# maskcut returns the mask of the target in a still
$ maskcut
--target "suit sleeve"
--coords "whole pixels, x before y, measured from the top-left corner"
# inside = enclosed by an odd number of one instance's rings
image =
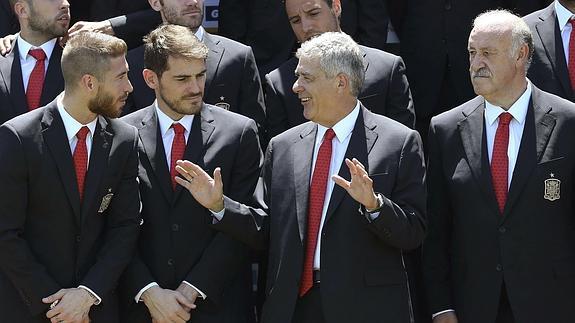
[[[7,124],[0,128],[0,197],[0,247],[0,270],[12,283],[19,292],[20,296],[28,306],[32,315],[38,315],[47,310],[49,305],[42,303],[41,299],[58,291],[61,287],[47,272],[43,265],[39,264],[27,243],[22,237],[26,221],[28,188],[28,166],[23,147],[17,134]]]
[[[137,145],[137,130],[133,128],[132,138],[124,142],[116,149],[126,149],[128,156],[123,165],[118,165],[121,169],[121,176],[111,203],[105,215],[107,219],[103,242],[98,254],[97,261],[90,269],[80,284],[88,287],[101,297],[110,293],[115,287],[120,276],[134,255],[139,231],[140,216],[139,211],[140,203],[137,179],[138,164]],[[120,137],[114,140],[121,140]]]
[[[267,249],[269,237],[269,220],[268,211],[270,202],[269,186],[271,188],[273,148],[273,139],[268,145],[261,172],[256,187],[255,191],[250,201],[249,205],[243,204],[227,196],[224,196],[224,202],[225,212],[222,220],[213,225],[214,228],[244,243],[257,250],[263,250]]]
[[[264,87],[266,106],[266,114],[268,130],[268,138],[270,139],[283,132],[289,128],[288,119],[285,106],[282,101],[281,96],[277,93],[272,80],[269,74],[265,75]]]
[[[383,206],[378,217],[372,221],[369,227],[379,238],[398,249],[409,250],[417,248],[421,243],[425,235],[426,227],[425,217],[426,207],[425,166],[421,141],[420,137],[415,131],[411,131],[404,141],[399,162],[399,167],[395,185],[390,196],[384,196]]]
[[[406,74],[406,70],[405,65],[401,57],[395,57],[391,75],[388,93],[386,100],[387,112],[387,117],[391,118],[403,124],[412,129],[415,127],[415,115],[414,106],[410,89]]]
[[[126,15],[119,16],[109,19],[115,34],[117,37],[122,39],[127,43],[129,50],[140,46],[143,42],[143,37],[162,23],[162,21],[160,13],[150,9],[139,11]]]
[[[223,36],[240,42],[245,43],[246,38],[249,14],[248,7],[245,0],[219,0],[218,33]]]
[[[453,309],[451,290],[451,279],[449,249],[451,242],[451,227],[452,215],[448,193],[448,189],[445,176],[442,169],[442,154],[441,144],[432,118],[428,138],[429,146],[428,171],[429,185],[428,208],[429,230],[428,235],[424,244],[422,253],[423,257],[422,261],[425,284],[431,313],[436,313],[448,309]]]
[[[205,250],[198,264],[193,267],[188,274],[186,280],[206,294],[207,299],[219,304],[220,298],[223,291],[247,264],[249,253],[248,247],[244,244],[223,233],[219,232]],[[260,171],[262,159],[255,123],[251,120],[245,123],[239,146],[238,153],[235,157],[229,183],[224,183],[224,191],[233,199],[242,202],[249,201],[255,189]]]
[[[266,111],[260,77],[254,56],[250,47],[244,54],[244,64],[241,83],[241,88],[239,113],[252,119],[257,123],[259,137],[261,142],[265,144],[267,142],[266,125]]]
[[[389,17],[384,1],[380,0],[358,0],[357,5],[358,15],[357,19],[358,23],[356,35],[355,35],[357,42],[365,46],[384,50],[386,47]],[[345,7],[341,10],[345,12]]]

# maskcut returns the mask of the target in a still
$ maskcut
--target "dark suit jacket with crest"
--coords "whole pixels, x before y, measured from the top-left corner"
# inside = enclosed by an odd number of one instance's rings
[[[363,46],[360,46],[364,54],[366,72],[365,79],[359,98],[366,108],[375,113],[387,116],[411,128],[415,126],[415,113],[408,82],[405,73],[405,66],[401,58],[383,51]],[[293,57],[278,68],[266,75],[264,83],[266,99],[268,134],[270,138],[288,129],[307,121],[303,115],[303,108],[297,96],[291,88],[296,80],[295,71],[299,60]]]
[[[120,275],[133,255],[139,230],[139,199],[137,189],[137,134],[135,129],[118,121],[100,117],[93,139],[88,170],[86,176],[83,202],[80,201],[72,155],[63,123],[55,100],[48,105],[8,121],[0,127],[0,224],[0,311],[5,322],[47,322],[45,314],[50,304],[43,304],[41,299],[56,292],[62,288],[73,288],[84,284],[102,298],[102,303],[91,308],[90,315],[92,322],[118,322],[118,315],[115,288]]]
[[[12,51],[4,57],[0,55],[0,124],[18,115],[28,112],[28,108],[23,81],[18,46],[16,41]],[[56,43],[48,64],[48,68],[46,72],[43,89],[40,102],[40,107],[49,103],[64,89],[64,83],[60,63],[62,52],[62,47]]]
[[[200,205],[187,190],[179,185],[173,190],[155,109],[153,105],[122,118],[126,122],[138,128],[140,141],[140,168],[139,172],[140,192],[143,204],[142,215],[144,221],[137,254],[123,277],[122,289],[126,293],[121,304],[125,304],[123,322],[151,322],[148,311],[143,302],[136,305],[134,298],[141,289],[152,282],[156,282],[163,288],[175,289],[185,280],[207,294],[207,299],[198,301],[198,308],[193,311],[191,322],[236,323],[249,322],[251,307],[250,297],[251,287],[248,247],[211,228],[212,218],[211,212]],[[260,151],[255,122],[248,118],[205,103],[200,113],[195,116],[183,159],[194,162],[211,174],[217,166],[221,168],[225,194],[244,202],[250,200],[257,182],[262,157]]]
[[[402,251],[417,248],[423,239],[425,232],[425,192],[423,151],[418,133],[397,122],[369,111],[362,105],[345,154],[346,158],[357,158],[367,169],[373,181],[374,190],[384,195],[384,205],[378,218],[370,222],[360,210],[360,205],[342,188],[336,185],[331,196],[321,236],[321,295],[326,322],[340,323],[357,322],[411,322],[412,318],[406,273],[403,263]],[[225,214],[215,227],[257,248],[268,248],[269,262],[267,277],[266,297],[261,323],[291,323],[298,296],[298,288],[303,268],[306,225],[312,158],[318,124],[308,122],[288,130],[272,139],[268,146],[260,180],[255,195],[261,208],[257,209],[245,206],[225,197]],[[338,175],[350,179],[349,168],[343,163]]]
[[[548,7],[530,14],[523,18],[529,26],[533,34],[534,48],[533,59],[528,72],[528,77],[533,83],[544,91],[554,94],[571,101],[575,101],[575,95],[571,86],[567,64],[565,57],[561,33],[558,24],[555,10],[553,2]]]
[[[428,185],[429,189],[428,204],[429,234],[423,246],[424,270],[431,312],[435,313],[450,308],[455,310],[460,322],[478,323],[495,322],[502,286],[506,288],[511,308],[516,322],[550,322],[563,323],[572,322],[575,315],[575,236],[574,197],[575,173],[575,147],[572,142],[575,137],[575,104],[540,90],[534,86],[507,200],[503,214],[499,210],[493,190],[484,125],[484,98],[477,97],[460,106],[433,118],[430,127],[429,142]]]

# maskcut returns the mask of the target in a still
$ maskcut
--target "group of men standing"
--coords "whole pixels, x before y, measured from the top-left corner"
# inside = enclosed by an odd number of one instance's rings
[[[146,12],[96,25],[104,32],[76,31],[61,48],[71,20],[68,0],[9,0],[21,26],[10,53],[0,59],[0,263],[0,313],[6,322],[254,322],[250,264],[253,250],[267,250],[265,301],[259,320],[266,323],[415,322],[454,323],[571,322],[575,316],[575,223],[573,207],[575,152],[569,138],[575,130],[575,104],[570,102],[575,80],[568,68],[575,59],[570,19],[575,3],[561,0],[523,19],[505,10],[488,11],[475,18],[467,44],[471,85],[477,97],[431,119],[427,141],[427,172],[421,136],[415,131],[414,106],[402,58],[358,44],[339,29],[340,0],[285,0],[285,11],[300,45],[295,57],[265,76],[263,88],[251,48],[202,29],[203,2],[198,0],[148,0],[163,22],[158,28]],[[423,286],[411,277],[409,252],[423,245]],[[429,309],[418,299],[425,294]]]

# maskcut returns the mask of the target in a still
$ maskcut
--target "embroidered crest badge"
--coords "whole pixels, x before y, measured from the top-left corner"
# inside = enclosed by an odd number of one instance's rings
[[[544,181],[545,190],[544,191],[544,198],[550,201],[554,201],[560,199],[560,190],[561,180],[555,178],[553,173],[551,173],[549,178]]]

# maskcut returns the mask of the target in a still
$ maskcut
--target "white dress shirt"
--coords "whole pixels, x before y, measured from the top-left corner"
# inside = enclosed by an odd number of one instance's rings
[[[332,141],[332,152],[323,209],[322,212],[318,236],[321,237],[323,227],[329,203],[334,187],[335,183],[331,177],[338,174],[346,153],[354,126],[360,111],[360,105],[358,100],[355,108],[345,117],[333,126],[332,128],[336,135]],[[312,164],[312,170],[309,183],[313,177],[313,173],[319,150],[325,134],[328,128],[318,124],[315,142]],[[321,239],[318,238],[314,258],[314,269],[320,270],[320,261]],[[345,164],[343,167],[347,167]]]
[[[510,113],[513,117],[509,125],[508,160],[508,188],[510,187],[512,180],[513,173],[516,163],[525,124],[526,116],[531,98],[532,87],[529,80],[525,91],[507,111],[486,101],[485,102],[485,110],[484,114],[488,156],[490,163],[492,158],[495,136],[499,121],[499,114],[506,112]],[[432,314],[432,318],[447,312],[454,312],[452,308]]]
[[[563,45],[564,53],[567,65],[569,64],[569,51],[570,37],[572,26],[569,22],[570,19],[575,16],[574,14],[557,1],[554,2],[555,12],[556,12],[558,25],[561,32],[562,41]]]
[[[194,118],[194,115],[186,115],[179,120],[176,121],[172,119],[161,110],[158,106],[157,101],[155,101],[154,105],[158,119],[158,123],[162,137],[167,164],[166,167],[170,168],[171,162],[171,149],[175,133],[172,127],[173,123],[180,123],[184,128],[184,138],[187,145],[189,134],[190,134]],[[158,286],[157,282],[152,282],[140,290],[134,298],[136,303],[140,301],[143,293],[151,287]],[[203,299],[207,299],[207,295],[190,283],[184,280],[183,283],[195,289]]]
[[[56,44],[57,39],[50,40],[38,47],[32,45],[26,41],[18,35],[17,40],[22,76],[23,84],[25,92],[26,92],[31,72],[34,68],[36,63],[36,59],[30,55],[28,55],[29,50],[32,49],[41,48],[46,55],[44,72],[46,73],[51,55]]]
[[[86,145],[88,157],[87,168],[88,166],[90,157],[94,131],[95,133],[96,123],[98,122],[98,118],[96,118],[87,124],[82,124],[72,117],[66,110],[62,102],[63,95],[61,93],[57,98],[57,108],[63,122],[67,137],[70,149],[72,156],[78,141],[76,135],[81,128],[85,126],[89,128],[89,132],[86,137]],[[77,287],[88,291],[96,300],[95,305],[101,304],[102,298],[98,295],[92,290],[86,286],[82,285]]]

